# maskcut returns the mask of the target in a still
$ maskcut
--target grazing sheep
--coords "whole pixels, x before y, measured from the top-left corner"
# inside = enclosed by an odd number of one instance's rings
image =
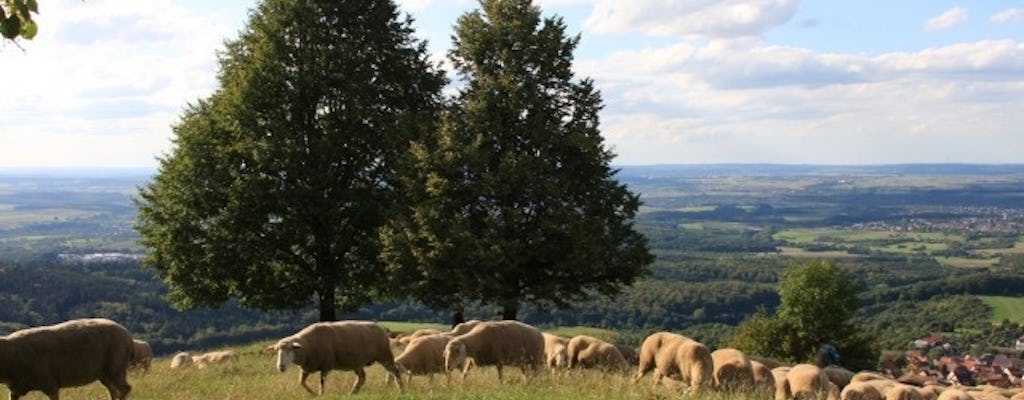
[[[189,367],[192,363],[193,357],[190,353],[186,352],[178,352],[171,358],[170,368],[174,369],[182,367]]]
[[[444,353],[446,371],[450,371],[457,366],[463,366],[462,379],[464,380],[470,366],[466,359],[470,359],[478,366],[494,365],[497,369],[499,380],[503,379],[502,370],[503,365],[518,366],[527,377],[531,376],[531,369],[535,374],[544,364],[544,338],[541,332],[534,327],[517,321],[505,320],[507,321],[490,321],[480,323],[467,333],[451,339],[446,346]]]
[[[828,380],[827,376],[822,368],[809,364],[799,364],[792,367],[786,375],[787,382],[789,393],[792,398],[797,400],[808,399],[818,399],[827,398],[830,400],[838,400],[840,395],[838,387]]]
[[[541,332],[544,338],[545,358],[546,364],[550,369],[565,368],[569,366],[569,358],[568,349],[569,339],[545,332]]]
[[[218,351],[208,352],[198,356],[192,356],[192,362],[196,367],[200,369],[204,368],[208,365],[229,362],[234,362],[238,361],[238,355],[234,352],[230,350],[226,350],[222,351]]]
[[[787,376],[791,368],[788,366],[782,366],[771,369],[771,373],[775,384],[775,393],[774,400],[786,400],[791,398],[791,394]]]
[[[365,382],[365,367],[374,363],[379,363],[395,378],[396,386],[403,390],[399,369],[394,360],[390,347],[387,331],[376,323],[360,321],[343,321],[339,322],[322,322],[311,324],[294,335],[280,339],[277,343],[268,347],[266,352],[277,352],[277,369],[283,373],[292,362],[301,368],[300,385],[309,392],[315,394],[323,394],[325,377],[331,370],[353,371],[358,378],[349,393],[357,393]],[[319,392],[314,392],[306,383],[306,378],[315,371],[320,373]]]
[[[450,383],[450,373],[445,369],[444,360],[444,350],[451,337],[443,334],[434,334],[436,335],[421,336],[413,340],[395,360],[401,373],[408,376],[408,382],[411,382],[413,375],[428,375],[428,379],[432,381],[434,373],[444,373],[446,377],[446,383]],[[385,383],[389,380],[390,375],[386,377]]]
[[[822,369],[829,380],[841,390],[850,383],[855,373],[840,366],[832,365],[828,365]]]
[[[841,390],[840,396],[841,400],[884,400],[886,392],[898,383],[887,379],[871,379],[873,380],[852,381]]]
[[[616,346],[597,338],[585,335],[579,335],[572,338],[569,342],[568,347],[570,368],[596,368],[608,371],[620,371],[624,372],[629,369],[629,365]]]
[[[943,391],[937,398],[937,400],[973,400],[975,399],[965,391],[959,388],[950,388]]]
[[[862,371],[855,374],[851,377],[851,382],[867,381],[874,380],[890,380],[890,378],[875,372],[867,371]]]
[[[134,353],[132,337],[124,327],[108,319],[79,319],[52,325],[23,329],[0,338],[0,382],[8,386],[11,400],[19,399],[30,391],[39,390],[53,400],[59,399],[59,389],[85,385],[98,380],[107,389],[110,399],[123,400],[132,389],[125,378]]]
[[[658,385],[663,377],[679,376],[683,382],[690,386],[690,393],[697,393],[703,386],[713,383],[713,363],[708,349],[702,344],[684,336],[668,332],[658,332],[648,336],[642,344],[638,369],[632,380],[636,382],[648,372],[654,370],[654,385]]]
[[[465,334],[472,330],[475,327],[483,322],[479,320],[470,320],[458,324],[452,329],[450,333],[455,336],[457,336]]]
[[[719,349],[711,353],[713,365],[713,372],[715,387],[723,389],[729,389],[748,388],[753,386],[754,382],[754,378],[751,363],[742,351],[731,348]]]
[[[624,358],[630,365],[634,366],[638,365],[639,361],[639,355],[636,348],[629,346],[621,344],[614,344],[618,349]]]
[[[750,362],[755,388],[763,391],[770,392],[775,389],[775,380],[770,368],[758,361],[751,360]]]
[[[924,397],[919,388],[908,384],[899,383],[885,391],[885,400],[924,400]]]
[[[129,368],[139,370],[145,374],[148,370],[150,368],[153,355],[151,347],[147,342],[133,338],[133,356]]]

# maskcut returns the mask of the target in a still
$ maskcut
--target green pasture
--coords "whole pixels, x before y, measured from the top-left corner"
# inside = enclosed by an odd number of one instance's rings
[[[276,357],[263,351],[270,342],[261,342],[246,346],[233,348],[239,355],[239,361],[208,366],[202,369],[187,368],[169,369],[170,357],[155,358],[149,373],[131,372],[128,379],[133,388],[129,398],[133,400],[184,400],[207,399],[231,400],[330,399],[492,399],[505,400],[561,399],[570,400],[595,399],[634,399],[638,400],[682,398],[697,400],[731,400],[738,399],[771,400],[771,393],[746,391],[731,393],[706,392],[695,396],[687,396],[679,384],[652,386],[652,372],[636,383],[631,382],[630,375],[634,370],[606,373],[592,370],[554,371],[543,370],[535,376],[527,378],[516,368],[504,367],[504,381],[498,381],[495,367],[472,368],[464,382],[455,373],[449,385],[440,373],[432,379],[418,375],[401,391],[393,385],[385,385],[385,369],[376,364],[366,367],[366,382],[359,394],[349,396],[348,391],[356,376],[349,371],[334,371],[326,376],[324,396],[314,397],[299,386],[300,370],[293,364],[284,372],[276,371]],[[79,400],[107,398],[106,390],[97,382],[82,387],[62,389],[60,394],[62,400]],[[314,390],[318,387],[319,376],[315,373],[306,381]],[[32,392],[22,399],[39,400],[47,398],[39,392]],[[0,397],[7,398],[7,388],[0,385]],[[396,356],[401,350],[393,349]]]
[[[997,323],[1007,320],[1018,323],[1024,323],[1024,297],[987,296],[977,296],[987,305],[992,308],[991,321]]]
[[[940,264],[956,268],[973,269],[990,267],[998,262],[998,258],[982,258],[984,259],[974,258],[953,257],[935,256],[935,260]]]
[[[811,251],[796,247],[778,246],[780,256],[801,257],[830,258],[841,258],[858,257],[859,255],[850,254],[845,251]]]
[[[97,215],[98,213],[93,211],[70,209],[62,209],[58,208],[52,209],[19,210],[9,206],[6,208],[0,208],[0,230],[4,230],[15,229],[26,225],[38,223],[66,221],[79,218],[85,218]]]

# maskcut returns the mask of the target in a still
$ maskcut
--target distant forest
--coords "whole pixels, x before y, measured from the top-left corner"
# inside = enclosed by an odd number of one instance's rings
[[[620,331],[625,342],[635,343],[653,330],[677,330],[715,346],[729,336],[740,321],[759,310],[772,310],[780,303],[775,287],[784,268],[811,258],[828,258],[857,278],[862,288],[859,323],[875,336],[880,349],[901,350],[912,340],[934,333],[946,333],[966,346],[1003,347],[1024,333],[1017,321],[992,325],[991,311],[977,295],[1024,296],[1024,247],[1020,227],[1024,225],[1024,165],[917,165],[856,167],[751,165],[621,167],[618,178],[640,194],[644,204],[635,224],[648,238],[657,259],[646,278],[616,298],[593,301],[562,310],[527,307],[519,314],[524,321],[542,326],[589,325]],[[121,174],[103,171],[73,176],[60,171],[0,171],[0,333],[77,317],[102,316],[115,319],[152,344],[157,353],[251,342],[291,333],[317,318],[314,308],[271,312],[241,309],[231,304],[215,310],[174,311],[163,299],[167,288],[134,258],[113,255],[86,260],[61,255],[104,253],[137,255],[145,251],[135,243],[133,195],[149,175],[135,170]],[[369,306],[343,314],[343,318],[449,323],[448,312],[398,300]],[[490,319],[497,310],[470,306],[466,318]]]

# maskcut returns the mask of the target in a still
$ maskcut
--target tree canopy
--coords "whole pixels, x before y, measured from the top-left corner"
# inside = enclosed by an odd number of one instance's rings
[[[34,38],[38,30],[38,26],[32,18],[32,14],[38,14],[38,4],[36,0],[7,0],[0,3],[0,33],[5,39],[13,40],[19,37],[30,40]]]
[[[639,206],[639,197],[614,178],[616,171],[608,166],[615,155],[605,147],[599,128],[600,95],[590,79],[575,79],[571,61],[580,37],[568,37],[561,18],[542,18],[540,9],[527,0],[484,0],[479,9],[459,17],[449,57],[459,77],[460,88],[453,105],[444,112],[436,134],[414,143],[404,184],[411,208],[388,223],[381,236],[385,244],[383,258],[404,293],[436,308],[455,307],[465,301],[499,306],[504,319],[514,319],[521,303],[560,307],[598,295],[614,295],[635,281],[653,260],[644,237],[633,228],[633,219]]]
[[[366,303],[384,291],[377,231],[395,205],[396,164],[412,140],[433,127],[445,78],[428,62],[425,44],[414,38],[409,18],[401,19],[392,0],[265,0],[258,5],[238,39],[228,42],[220,57],[219,90],[187,108],[174,129],[174,149],[160,160],[158,175],[139,192],[137,228],[148,251],[145,261],[170,288],[169,298],[180,307],[213,306],[235,298],[244,306],[266,309],[298,308],[316,302],[321,320],[335,320],[337,309],[349,310]]]
[[[806,263],[791,266],[786,269],[779,284],[780,306],[773,316],[763,309],[740,324],[728,345],[754,354],[778,357],[800,362],[806,362],[814,359],[818,341],[826,341],[837,347],[842,354],[844,365],[852,369],[871,368],[877,360],[877,350],[873,348],[875,342],[863,333],[861,328],[854,324],[854,317],[857,311],[860,286],[851,276],[828,261],[811,261]]]

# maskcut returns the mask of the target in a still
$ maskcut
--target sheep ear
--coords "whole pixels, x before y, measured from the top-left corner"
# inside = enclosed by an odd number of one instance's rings
[[[276,353],[278,350],[276,346],[277,345],[271,345],[266,348],[265,348],[264,352],[269,353]]]
[[[297,342],[292,342],[291,344],[291,348],[293,349],[297,349],[302,348],[301,344]]]

